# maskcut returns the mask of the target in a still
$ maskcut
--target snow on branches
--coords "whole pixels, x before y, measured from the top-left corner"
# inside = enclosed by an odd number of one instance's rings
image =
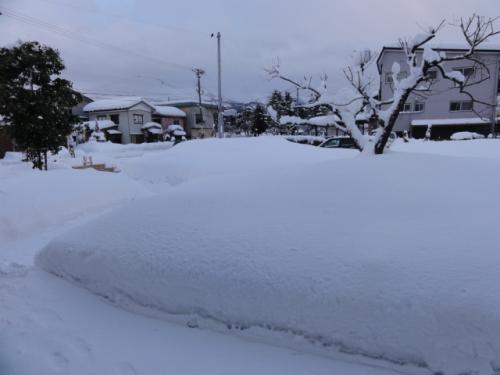
[[[400,39],[399,44],[405,56],[409,71],[406,76],[401,75],[401,66],[396,63],[392,68],[393,95],[390,100],[381,101],[378,96],[378,78],[370,74],[370,68],[376,61],[377,55],[370,51],[354,52],[351,65],[344,69],[344,75],[355,94],[346,103],[338,103],[327,95],[327,75],[321,76],[320,88],[313,88],[311,77],[305,77],[301,83],[282,74],[279,60],[270,68],[266,70],[272,79],[280,79],[311,93],[310,105],[328,105],[332,112],[326,116],[335,115],[336,120],[333,125],[353,138],[358,148],[363,152],[373,154],[383,153],[390,135],[398,118],[411,94],[421,91],[423,87],[430,87],[434,78],[432,70],[439,72],[442,78],[453,82],[460,92],[469,96],[473,102],[479,102],[467,90],[468,86],[477,85],[479,82],[470,83],[463,74],[446,68],[446,62],[468,60],[488,73],[479,81],[482,82],[490,77],[488,66],[475,56],[477,48],[492,37],[500,33],[495,27],[497,18],[487,18],[474,14],[470,17],[461,19],[454,26],[458,27],[468,47],[461,53],[450,55],[431,48],[429,44],[445,25],[445,20],[436,27],[430,28],[410,39]],[[367,118],[376,123],[378,128],[374,136],[364,135],[359,129],[356,122],[360,117]],[[491,103],[480,103],[491,106]]]

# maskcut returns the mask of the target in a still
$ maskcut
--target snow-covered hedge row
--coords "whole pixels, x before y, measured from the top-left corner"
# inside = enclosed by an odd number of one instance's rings
[[[61,236],[48,245],[36,258],[37,265],[125,306],[137,304],[163,313],[193,315],[244,328],[260,327],[301,336],[332,352],[339,351],[428,368],[433,372],[452,374],[478,373],[490,375],[500,368],[500,248],[497,230],[500,201],[492,198],[500,191],[500,174],[489,173],[497,168],[494,161],[408,154],[390,154],[379,158],[357,158],[323,163],[291,172],[262,172],[243,177],[225,176],[186,183],[166,195],[136,202]]]

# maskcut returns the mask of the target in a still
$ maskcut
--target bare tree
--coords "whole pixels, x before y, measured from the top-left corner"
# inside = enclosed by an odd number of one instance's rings
[[[370,76],[369,69],[376,61],[376,54],[370,51],[364,51],[355,53],[352,65],[344,69],[344,76],[356,94],[345,103],[337,103],[326,94],[327,75],[320,76],[321,84],[319,88],[312,87],[312,77],[305,77],[301,82],[282,75],[279,60],[270,68],[266,70],[271,77],[283,80],[311,94],[310,105],[327,104],[331,109],[332,125],[351,136],[354,140],[359,150],[366,153],[379,154],[383,153],[395,124],[410,95],[424,92],[430,88],[435,78],[430,70],[437,70],[443,78],[454,83],[458,90],[469,97],[474,102],[490,106],[493,104],[479,101],[467,90],[470,86],[477,85],[478,81],[472,82],[459,71],[448,70],[445,66],[447,62],[468,60],[484,72],[479,82],[490,79],[489,67],[476,56],[476,50],[485,42],[495,35],[500,34],[500,30],[495,29],[497,18],[487,18],[474,14],[470,17],[460,19],[454,26],[458,27],[465,40],[467,47],[462,53],[450,55],[434,50],[428,45],[445,25],[445,20],[436,27],[427,30],[411,39],[400,39],[399,43],[405,55],[410,74],[404,77],[400,76],[401,68],[397,62],[392,66],[393,96],[390,100],[382,101],[378,98],[376,79]],[[379,124],[374,136],[363,135],[355,121],[362,114]]]

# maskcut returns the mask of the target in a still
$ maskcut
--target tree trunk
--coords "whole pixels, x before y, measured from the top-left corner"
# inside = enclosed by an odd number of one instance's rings
[[[44,156],[44,168],[46,172],[48,170],[47,155],[47,151],[45,151],[43,152]]]

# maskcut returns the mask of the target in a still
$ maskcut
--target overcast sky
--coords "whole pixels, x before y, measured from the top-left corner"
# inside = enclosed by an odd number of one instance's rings
[[[65,76],[73,81],[76,88],[86,92],[136,95],[163,98],[195,95],[195,80],[190,68],[199,67],[207,70],[202,82],[208,94],[217,92],[216,40],[209,38],[212,32],[221,31],[223,38],[223,94],[226,99],[251,100],[264,97],[275,88],[287,88],[282,83],[268,80],[263,68],[269,66],[279,55],[283,71],[292,76],[299,78],[306,74],[317,76],[325,71],[330,77],[329,86],[332,91],[340,90],[344,84],[341,73],[342,67],[348,63],[350,55],[354,49],[378,48],[385,43],[393,43],[400,37],[411,36],[420,31],[422,26],[437,25],[443,18],[451,21],[474,12],[489,16],[500,16],[500,0],[255,0],[249,1],[231,0],[23,0],[0,0],[0,7],[5,13],[0,19],[0,45],[9,45],[18,40],[36,40],[59,49],[67,67]],[[440,40],[453,42],[462,41],[456,29],[449,25],[442,33]],[[500,43],[499,36],[493,42]]]

